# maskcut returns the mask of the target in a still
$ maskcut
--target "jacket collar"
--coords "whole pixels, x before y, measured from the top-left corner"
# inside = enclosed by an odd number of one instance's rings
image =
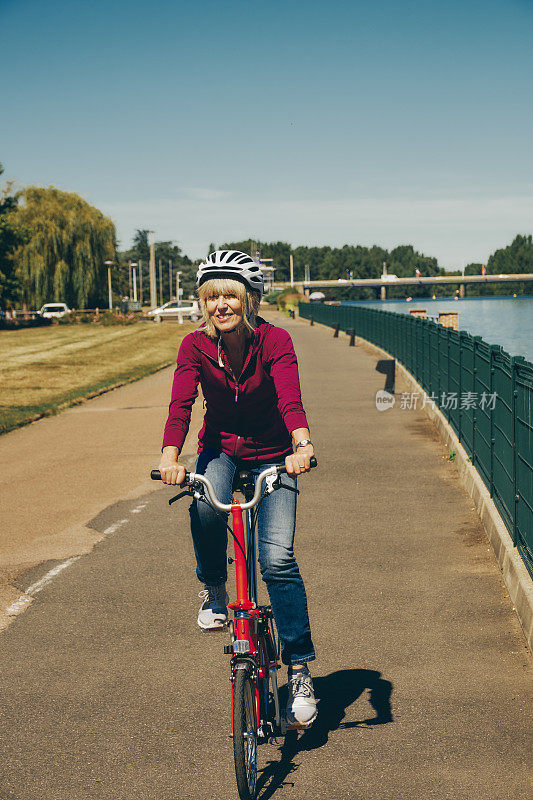
[[[205,331],[205,325],[196,330],[200,339],[198,344],[201,351],[212,361],[216,363],[233,377],[225,354],[222,348],[222,340],[220,336],[215,339],[210,338]],[[243,374],[249,363],[252,356],[257,350],[261,339],[261,335],[266,325],[265,320],[258,316],[256,319],[256,328],[252,334],[248,352],[243,365],[243,369],[241,374]]]

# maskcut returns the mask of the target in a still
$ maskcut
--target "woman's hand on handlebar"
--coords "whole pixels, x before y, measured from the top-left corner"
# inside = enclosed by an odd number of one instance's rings
[[[285,458],[285,465],[288,475],[295,476],[306,472],[311,469],[310,462],[311,458],[314,454],[314,449],[312,445],[305,445],[305,446],[298,448],[296,452],[290,455]]]
[[[179,452],[177,448],[168,446],[163,449],[159,467],[162,482],[169,485],[181,485],[185,479],[186,471],[185,467],[178,463]]]

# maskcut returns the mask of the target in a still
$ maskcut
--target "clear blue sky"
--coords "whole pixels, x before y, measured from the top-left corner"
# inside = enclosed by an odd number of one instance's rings
[[[515,234],[533,232],[533,0],[339,0],[269,0],[188,0],[104,0],[0,0],[0,40],[2,52],[0,155],[8,178],[78,192],[114,219],[122,248],[128,246],[136,228],[153,228],[158,239],[175,239],[191,257],[204,255],[209,243],[252,237],[303,244],[411,244],[449,266],[484,260],[495,248],[509,243]]]

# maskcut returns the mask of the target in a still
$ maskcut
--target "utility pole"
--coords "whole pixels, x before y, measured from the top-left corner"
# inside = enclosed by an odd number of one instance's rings
[[[148,236],[150,252],[149,270],[150,286],[150,301],[151,309],[155,309],[157,306],[157,286],[156,282],[155,259],[154,232],[152,231],[148,231]]]
[[[139,276],[140,302],[142,308],[143,300],[143,281],[142,266],[142,262],[139,258],[138,267],[139,265]]]
[[[162,280],[162,259],[159,259],[159,296],[160,300],[159,305],[163,305],[163,301]]]
[[[180,295],[180,276],[183,272],[177,270],[176,273],[176,295],[178,306],[179,307],[181,306]]]
[[[108,286],[109,306],[109,310],[112,311],[112,295],[111,272],[111,267],[113,264],[113,262],[109,260],[104,262],[108,269]]]
[[[294,262],[292,252],[290,255],[290,282],[291,286],[294,286]]]
[[[132,295],[132,263],[130,260],[128,264],[129,280],[129,298],[131,301]]]
[[[172,260],[169,259],[169,302],[172,298]]]
[[[310,266],[307,264],[306,263],[304,270],[305,268],[305,273],[304,280],[305,282],[309,282],[310,280]]]

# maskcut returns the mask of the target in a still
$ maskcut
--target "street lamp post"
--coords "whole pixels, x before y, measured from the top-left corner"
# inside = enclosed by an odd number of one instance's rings
[[[148,239],[150,251],[149,269],[150,291],[150,301],[151,309],[155,309],[157,306],[157,287],[156,280],[155,257],[155,252],[154,231],[148,231]]]
[[[182,271],[176,271],[176,296],[178,308],[180,307],[180,277],[179,277],[182,273]]]
[[[112,311],[112,295],[111,272],[111,267],[114,262],[109,260],[103,263],[108,267],[108,286],[109,306],[109,310]]]
[[[133,298],[134,302],[137,302],[137,280],[136,267],[139,265],[135,262],[130,262],[130,267],[132,271],[133,289]]]

